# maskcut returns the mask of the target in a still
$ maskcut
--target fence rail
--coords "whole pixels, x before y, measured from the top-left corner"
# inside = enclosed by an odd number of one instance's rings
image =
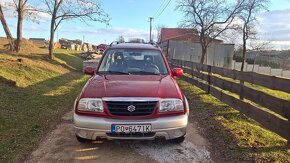
[[[223,102],[258,122],[267,129],[276,133],[287,140],[290,145],[290,101],[272,95],[255,88],[255,86],[262,86],[274,90],[282,91],[286,93],[290,93],[290,79],[287,79],[264,75],[251,72],[242,72],[203,64],[180,60],[173,59],[170,63],[172,67],[182,67],[187,75],[180,78],[198,87],[217,98]],[[235,94],[241,97],[238,98],[231,96]],[[267,110],[261,108],[263,107],[269,109]],[[226,93],[223,91],[229,91]]]

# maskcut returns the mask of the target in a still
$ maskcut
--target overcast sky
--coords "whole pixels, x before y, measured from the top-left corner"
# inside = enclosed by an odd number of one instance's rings
[[[96,44],[101,43],[109,43],[115,40],[120,36],[124,36],[127,41],[130,38],[143,38],[147,41],[149,38],[149,26],[148,17],[152,16],[155,18],[153,22],[153,34],[156,39],[156,25],[164,25],[167,27],[178,27],[178,26],[182,20],[182,13],[174,8],[178,4],[178,0],[171,0],[166,9],[165,7],[170,0],[103,0],[101,2],[104,9],[110,16],[112,19],[108,27],[103,24],[97,23],[90,23],[87,25],[78,21],[72,21],[61,24],[58,31],[58,38],[83,39],[84,36],[85,41]],[[259,14],[259,20],[261,20],[259,29],[262,39],[271,41],[275,48],[282,49],[290,49],[290,0],[271,0],[271,4],[269,6],[269,11]],[[39,20],[39,24],[26,20],[23,26],[24,30],[23,33],[24,37],[29,38],[33,37],[49,39],[49,17],[43,16]],[[7,15],[8,23],[14,36],[16,35],[16,17],[10,12],[6,10],[4,14]],[[0,36],[5,36],[2,28],[0,28]],[[8,2],[13,0],[1,0],[1,3],[5,3],[4,1]],[[160,12],[165,8],[164,12]]]

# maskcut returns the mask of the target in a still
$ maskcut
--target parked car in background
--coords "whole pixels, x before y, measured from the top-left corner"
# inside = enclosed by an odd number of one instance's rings
[[[99,44],[97,47],[98,51],[104,52],[107,48],[109,46],[105,44]]]
[[[76,98],[74,108],[74,124],[76,131],[76,137],[78,141],[84,142],[101,139],[147,139],[152,140],[158,138],[162,138],[180,143],[184,141],[188,122],[189,106],[186,98],[180,89],[175,79],[176,76],[182,76],[184,71],[180,68],[176,68],[171,70],[160,48],[154,45],[148,44],[123,43],[110,46],[103,55],[97,68],[89,67],[85,67],[85,73],[91,76],[78,97]]]

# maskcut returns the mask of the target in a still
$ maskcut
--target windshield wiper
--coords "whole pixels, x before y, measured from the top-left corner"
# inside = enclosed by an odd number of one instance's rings
[[[122,74],[129,75],[131,74],[127,72],[115,71],[101,71],[98,73],[111,74]]]
[[[145,71],[140,71],[136,72],[133,72],[137,74],[141,74],[154,75],[160,75],[160,73],[157,73]]]

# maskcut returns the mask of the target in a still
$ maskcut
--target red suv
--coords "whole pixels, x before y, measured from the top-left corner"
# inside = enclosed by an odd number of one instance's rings
[[[163,138],[177,142],[183,142],[186,134],[186,130],[188,122],[189,107],[186,98],[173,77],[183,75],[183,70],[179,68],[171,70],[162,51],[158,46],[151,44],[143,44],[124,43],[112,45],[105,51],[96,69],[89,67],[85,68],[85,73],[92,76],[87,82],[82,91],[75,101],[74,110],[74,124],[78,141],[83,142],[105,138],[108,139],[145,139],[152,140],[156,138]]]

